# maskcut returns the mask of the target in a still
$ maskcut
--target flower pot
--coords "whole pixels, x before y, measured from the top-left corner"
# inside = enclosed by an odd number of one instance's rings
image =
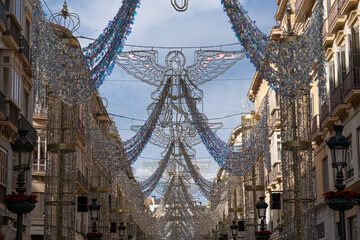
[[[356,202],[354,200],[340,199],[329,199],[331,200],[327,200],[327,205],[332,209],[338,211],[346,211],[351,209],[355,206]]]
[[[270,239],[270,235],[255,235],[256,239],[257,240],[266,240]]]
[[[15,202],[6,204],[6,207],[10,212],[18,214],[26,214],[31,212],[35,207],[35,203],[31,203],[24,201],[26,202]]]

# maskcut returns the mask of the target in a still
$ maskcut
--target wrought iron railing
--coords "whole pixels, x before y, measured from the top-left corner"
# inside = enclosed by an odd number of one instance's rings
[[[320,123],[321,125],[330,115],[330,110],[328,102],[330,101],[327,101],[321,105]]]
[[[345,78],[344,81],[344,90],[343,95],[344,93],[344,99],[350,94],[352,90],[356,89],[360,89],[360,68],[356,67],[352,69],[351,70]]]
[[[11,101],[7,101],[7,105],[6,103],[7,109],[7,121],[11,122],[15,127],[18,127],[19,121],[19,112],[16,106]]]
[[[82,173],[79,169],[76,169],[77,175],[77,181],[86,189],[88,189],[88,181],[87,179]]]
[[[6,97],[0,90],[0,112],[4,115],[6,116]]]
[[[4,34],[11,35],[14,40],[19,47],[21,46],[21,41],[20,36],[21,36],[20,32],[20,28],[18,26],[10,16],[8,19],[8,28],[6,33]]]
[[[24,36],[21,35],[20,38],[20,53],[22,53],[30,63],[30,47]]]
[[[32,172],[35,173],[39,173],[44,174],[46,170],[46,159],[33,159],[32,166]]]
[[[320,128],[320,117],[321,116],[318,115],[314,116],[311,122],[311,135],[313,136]]]
[[[343,85],[341,84],[339,84],[334,90],[331,94],[330,100],[331,112],[333,112],[342,102],[343,104]]]
[[[27,137],[34,143],[36,142],[37,138],[37,134],[36,130],[35,130],[30,122],[22,115],[21,116],[20,120],[20,124],[19,128],[24,130],[28,130]]]

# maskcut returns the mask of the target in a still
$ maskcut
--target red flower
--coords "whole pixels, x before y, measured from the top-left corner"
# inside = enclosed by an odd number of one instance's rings
[[[268,236],[272,234],[270,231],[256,231],[255,234],[256,235]]]
[[[88,232],[87,237],[103,237],[103,234],[101,233],[89,233]]]
[[[27,202],[32,203],[37,203],[37,195],[27,195],[23,193],[18,193],[20,194],[13,194],[7,195],[3,198],[3,202],[6,204],[15,203]]]
[[[328,192],[323,194],[324,197],[327,202],[327,200],[336,199],[340,199],[355,200],[358,193],[354,191],[339,191],[333,192],[335,191],[330,191]]]

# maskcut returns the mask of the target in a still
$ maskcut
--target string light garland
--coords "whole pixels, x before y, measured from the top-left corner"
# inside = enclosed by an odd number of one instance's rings
[[[262,33],[255,23],[248,15],[238,0],[222,0],[222,3],[232,25],[232,28],[245,50],[246,55],[254,65],[264,80],[268,81],[269,86],[277,92],[285,96],[288,101],[292,101],[305,94],[310,87],[309,82],[315,81],[315,75],[313,71],[317,72],[317,81],[319,90],[319,94],[322,100],[326,100],[325,57],[322,41],[322,32],[324,20],[324,13],[323,0],[318,0],[317,5],[306,29],[296,40],[285,44],[272,40]]]

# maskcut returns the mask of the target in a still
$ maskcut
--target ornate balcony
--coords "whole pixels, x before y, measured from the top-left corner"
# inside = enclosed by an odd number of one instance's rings
[[[352,9],[356,8],[359,2],[358,0],[340,0],[340,10],[341,8],[340,13],[343,15],[345,15],[349,13]]]
[[[80,192],[87,192],[88,190],[88,180],[79,169],[76,169],[76,174],[77,186]]]
[[[41,176],[45,176],[46,170],[46,159],[33,159],[32,168],[32,175]]]
[[[328,118],[330,117],[330,111],[328,101],[326,102],[325,103],[321,105],[320,123],[322,126],[323,124],[327,119]]]
[[[6,32],[3,34],[3,38],[6,44],[11,48],[18,50],[21,45],[21,40],[20,38],[21,34],[21,30],[20,28],[13,18],[14,17],[9,17],[7,20],[8,27]]]
[[[311,122],[311,131],[312,141],[319,142],[317,141],[321,140],[322,134],[322,128],[320,124],[320,115],[315,115],[317,116],[314,116]]]
[[[23,129],[28,130],[28,134],[27,135],[30,140],[34,143],[37,141],[37,132],[29,121],[21,114],[20,121],[20,128]]]
[[[21,35],[20,38],[20,45],[19,52],[24,56],[26,60],[30,63],[30,47],[24,36]]]
[[[17,128],[19,124],[19,111],[17,106],[11,101],[7,101],[7,121],[8,121],[13,124],[15,128]]]
[[[331,94],[331,105],[330,103],[331,109],[331,115],[335,117],[339,117],[348,107],[349,109],[349,105],[344,103],[344,88],[343,84],[339,84],[334,90]]]
[[[348,74],[344,80],[344,102],[349,103],[350,103],[354,100],[359,96],[360,96],[360,68],[356,67],[357,68],[353,68]]]
[[[329,25],[328,32],[331,34],[335,33],[338,29],[344,26],[346,18],[346,16],[340,14],[337,2],[334,2],[334,3],[328,13],[328,21]]]

